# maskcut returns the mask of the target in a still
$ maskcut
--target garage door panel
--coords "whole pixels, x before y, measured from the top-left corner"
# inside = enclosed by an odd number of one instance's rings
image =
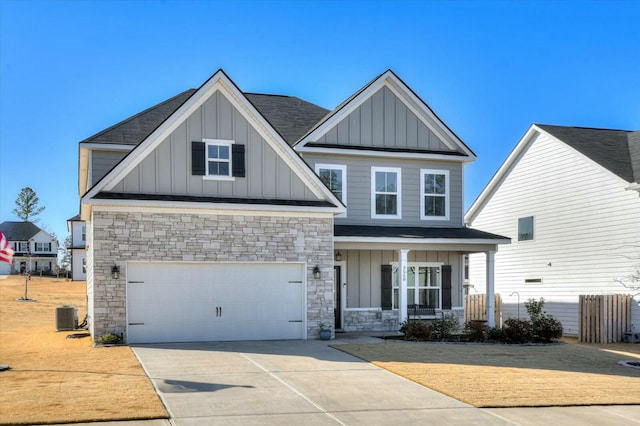
[[[258,263],[236,264],[204,263],[129,263],[127,271],[128,284],[127,297],[128,319],[128,340],[133,343],[180,341],[254,340],[271,339],[299,339],[304,337],[305,293],[303,280],[305,268],[303,264],[272,264]]]

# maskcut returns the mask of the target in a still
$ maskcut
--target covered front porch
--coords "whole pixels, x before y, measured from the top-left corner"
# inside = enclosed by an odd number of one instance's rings
[[[462,323],[464,317],[465,267],[465,254],[482,252],[486,254],[487,269],[487,282],[493,282],[494,270],[494,256],[499,244],[505,244],[511,241],[507,238],[468,228],[436,228],[349,226],[339,225],[335,227],[334,248],[334,287],[335,329],[351,332],[360,331],[395,332],[411,313],[414,305],[432,308],[437,318],[444,314],[457,316]],[[489,325],[495,324],[492,306],[487,306]],[[426,317],[434,317],[429,309]],[[417,313],[427,313],[423,310]]]

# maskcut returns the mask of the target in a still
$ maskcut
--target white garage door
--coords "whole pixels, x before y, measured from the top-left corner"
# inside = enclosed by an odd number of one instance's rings
[[[129,263],[127,267],[127,335],[129,343],[255,340],[301,339],[305,338],[305,301],[304,264],[238,263]]]

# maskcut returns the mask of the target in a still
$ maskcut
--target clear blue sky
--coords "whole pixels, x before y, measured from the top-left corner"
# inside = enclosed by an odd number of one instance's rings
[[[215,70],[222,67],[243,91],[295,95],[331,110],[375,76],[391,67],[478,155],[477,161],[466,168],[465,207],[470,205],[531,123],[640,130],[640,1],[194,1],[30,1],[0,0],[0,221],[17,219],[12,213],[20,188],[31,186],[46,207],[38,224],[56,233],[62,242],[67,233],[65,220],[77,214],[80,205],[77,187],[78,141],[186,89],[199,87]]]

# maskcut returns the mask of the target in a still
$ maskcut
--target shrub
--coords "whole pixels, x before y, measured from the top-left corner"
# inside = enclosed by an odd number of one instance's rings
[[[433,333],[435,339],[440,340],[444,339],[448,339],[454,334],[460,331],[460,324],[457,316],[452,314],[443,316],[443,318],[434,320],[432,321]]]
[[[121,337],[113,333],[107,333],[100,335],[97,339],[97,343],[100,344],[116,344],[120,342],[121,341]]]
[[[433,327],[421,321],[406,321],[402,323],[399,331],[404,333],[406,340],[410,340],[425,341],[432,340],[433,336]]]
[[[525,343],[533,341],[534,334],[533,333],[533,326],[530,320],[510,318],[504,321],[504,325],[502,333],[503,335],[503,341],[506,343]]]
[[[487,334],[487,338],[489,341],[496,342],[503,342],[505,341],[505,337],[503,329],[495,327],[493,327],[488,330]]]
[[[483,342],[487,340],[490,329],[485,322],[479,321],[468,321],[465,325],[465,331],[470,341],[475,342]]]
[[[561,323],[550,315],[546,315],[538,319],[532,323],[533,327],[533,332],[535,341],[544,342],[550,342],[561,338],[563,334],[563,328]]]
[[[547,313],[543,311],[544,304],[545,302],[543,297],[538,302],[534,299],[530,298],[524,305],[529,315],[531,321],[534,323],[541,318]]]

